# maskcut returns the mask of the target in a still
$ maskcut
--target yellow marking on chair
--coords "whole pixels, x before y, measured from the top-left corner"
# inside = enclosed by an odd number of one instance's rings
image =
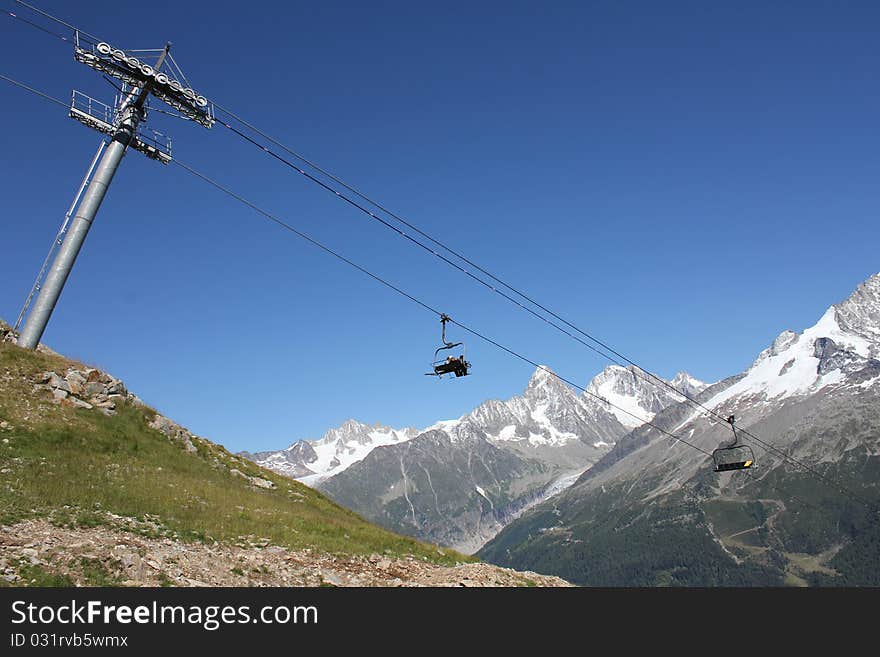
[[[744,462],[743,467],[746,468],[750,468],[753,463],[753,461],[751,460],[747,460],[749,461]]]

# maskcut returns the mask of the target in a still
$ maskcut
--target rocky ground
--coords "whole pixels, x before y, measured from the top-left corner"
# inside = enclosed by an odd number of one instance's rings
[[[520,586],[563,587],[572,585],[559,578],[528,572],[519,572],[481,563],[465,563],[450,567],[437,565],[412,558],[396,559],[376,554],[366,557],[338,557],[309,550],[290,550],[253,537],[241,540],[237,545],[186,543],[166,538],[138,535],[145,530],[141,523],[114,516],[117,527],[59,527],[44,519],[31,519],[0,528],[0,578],[9,586],[39,585],[34,573],[68,576],[72,585],[149,586],[255,586],[424,587],[515,587]]]

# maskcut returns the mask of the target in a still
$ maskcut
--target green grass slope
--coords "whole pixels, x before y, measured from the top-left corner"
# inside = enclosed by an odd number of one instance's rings
[[[51,370],[63,375],[70,368],[84,366],[58,356],[25,350],[7,343],[0,343],[0,525],[8,525],[25,518],[46,517],[58,525],[113,525],[118,516],[143,522],[118,525],[185,541],[231,542],[264,541],[294,549],[310,548],[320,552],[343,555],[385,554],[391,556],[410,555],[436,563],[450,564],[474,559],[394,534],[373,525],[314,490],[236,456],[206,439],[194,438],[195,452],[187,452],[180,443],[147,426],[157,411],[134,403],[118,403],[116,416],[106,416],[97,409],[85,409],[54,403],[50,394],[33,386],[41,372]],[[274,488],[255,487],[247,477],[258,477],[273,482]]]

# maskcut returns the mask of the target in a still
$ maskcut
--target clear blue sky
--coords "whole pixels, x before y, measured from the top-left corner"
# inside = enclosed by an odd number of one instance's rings
[[[880,267],[880,129],[880,6],[875,2],[223,2],[130,2],[34,0],[34,4],[122,48],[158,48],[170,39],[174,57],[200,92],[275,136],[649,369],[669,378],[680,368],[709,381],[738,373],[784,329],[802,330]],[[298,438],[316,438],[346,419],[419,427],[463,414],[487,398],[506,398],[522,391],[533,368],[474,338],[466,340],[474,376],[441,382],[424,375],[440,335],[436,317],[284,231],[173,165],[165,167],[130,152],[114,181],[43,339],[56,350],[110,370],[159,411],[234,451],[282,448]],[[147,124],[173,135],[174,154],[421,299],[582,385],[609,363],[379,225],[220,127],[208,130],[153,113]],[[0,316],[13,322],[100,138],[66,116],[63,109],[0,81],[3,116]],[[94,72],[73,60],[71,47],[4,15],[0,17],[1,72],[66,100],[74,87],[110,102],[114,91]]]

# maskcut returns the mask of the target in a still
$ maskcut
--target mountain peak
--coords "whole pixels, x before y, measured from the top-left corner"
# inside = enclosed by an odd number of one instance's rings
[[[539,365],[531,377],[526,388],[526,393],[542,391],[558,390],[563,388],[570,391],[570,387],[556,375],[553,370],[545,365]]]
[[[587,389],[591,392],[596,393],[599,388],[606,388],[610,387],[619,390],[627,386],[627,381],[634,381],[638,379],[640,370],[632,365],[625,367],[613,364],[606,367],[590,381]]]
[[[678,396],[642,370],[634,366],[623,367],[618,365],[610,365],[592,379],[584,396],[598,397],[610,403],[610,410],[625,427],[633,428],[653,419],[654,415],[674,401],[679,401]]]
[[[845,331],[862,337],[872,342],[880,342],[880,272],[870,277],[858,286],[854,292],[845,300],[833,306],[835,310],[838,325]]]
[[[760,352],[758,356],[754,362],[753,367],[757,364],[767,359],[778,355],[786,351],[792,345],[798,341],[801,335],[794,331],[786,329],[777,336],[769,347]],[[831,312],[831,309],[825,313]]]
[[[780,403],[791,396],[804,397],[829,386],[846,386],[848,381],[862,384],[876,366],[871,364],[880,356],[880,274],[868,278],[844,301],[828,307],[816,323],[799,334],[792,331],[784,331],[776,338],[771,346],[762,351],[742,378],[706,402],[709,406],[715,406],[737,397],[757,397]]]
[[[692,376],[687,371],[680,371],[675,376],[670,383],[675,389],[689,396],[696,394],[708,387],[708,384]]]
[[[552,369],[546,365],[539,365],[529,380],[529,385],[534,385],[550,379],[555,379],[556,376]]]
[[[347,442],[351,440],[363,440],[363,436],[367,433],[370,427],[353,419],[348,419],[336,428],[328,430],[319,442],[324,442],[328,443],[340,440]]]

